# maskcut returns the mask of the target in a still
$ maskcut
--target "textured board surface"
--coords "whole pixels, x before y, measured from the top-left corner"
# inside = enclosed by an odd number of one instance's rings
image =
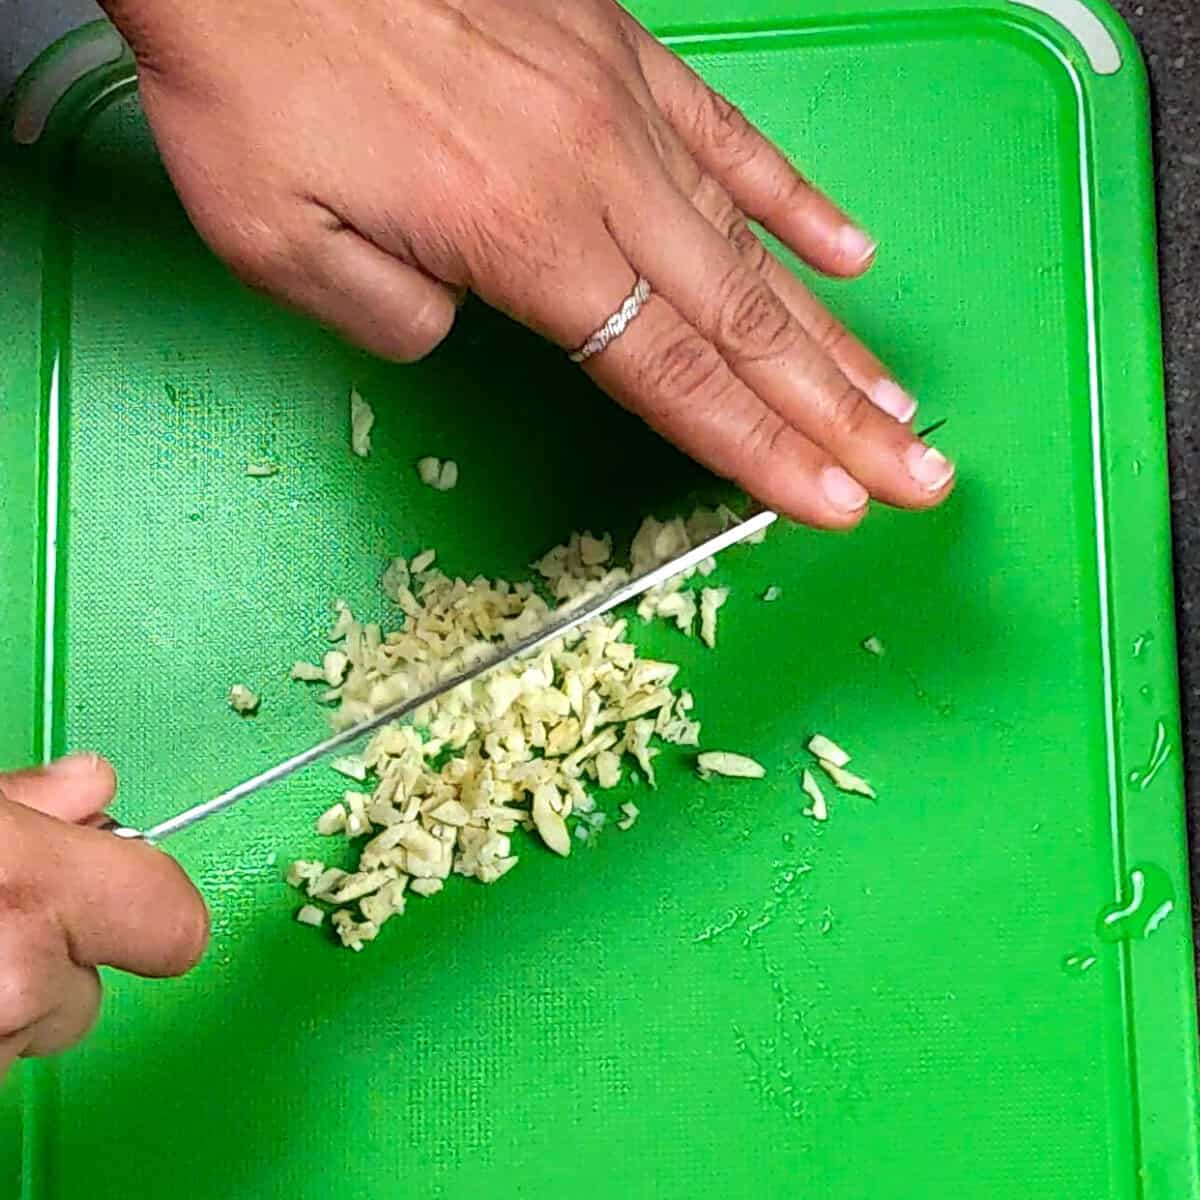
[[[878,234],[885,250],[867,281],[820,288],[911,386],[962,466],[961,488],[942,512],[920,518],[880,512],[849,538],[787,530],[721,564],[732,591],[716,653],[659,630],[638,640],[681,662],[710,746],[752,752],[771,768],[766,782],[696,781],[686,753],[666,753],[658,792],[628,785],[644,816],[563,864],[531,846],[516,872],[492,889],[461,883],[389,927],[368,954],[349,955],[289,921],[295,904],[268,859],[317,851],[311,818],[338,789],[320,768],[173,845],[213,905],[214,946],[194,976],[166,986],[113,978],[103,1029],[80,1052],[27,1072],[22,1137],[26,1197],[380,1195],[784,1196],[1193,1196],[1195,1187],[1195,1047],[1184,870],[1144,85],[1131,45],[1106,15],[1126,62],[1103,79],[1060,27],[1021,8],[816,12],[786,24],[772,11],[739,31],[687,30],[662,3],[643,6],[691,58]],[[475,305],[444,348],[418,368],[382,366],[238,289],[193,237],[157,162],[120,64],[61,104],[43,142],[6,173],[0,432],[3,626],[0,645],[10,676],[2,753],[12,762],[49,744],[102,748],[122,771],[121,817],[134,823],[167,814],[296,748],[322,729],[322,717],[283,673],[293,658],[317,653],[334,596],[377,609],[377,577],[389,554],[436,545],[448,570],[517,575],[536,554],[578,526],[627,534],[644,511],[671,512],[720,489],[600,397],[553,351]],[[857,749],[880,802],[837,801],[824,828],[803,819],[796,772],[815,728]],[[353,382],[377,409],[375,453],[364,463],[348,453],[345,395]],[[446,496],[419,487],[411,464],[427,452],[457,458],[463,482]],[[262,715],[238,721],[222,700],[235,679],[262,689]],[[1135,871],[1149,884],[1142,910],[1101,937],[1102,913],[1129,900]],[[273,479],[247,479],[246,460],[269,455],[284,465]],[[55,566],[50,637],[43,636],[48,562]],[[1178,906],[1146,937],[1147,917],[1169,898]],[[859,647],[869,634],[888,647],[879,659]]]

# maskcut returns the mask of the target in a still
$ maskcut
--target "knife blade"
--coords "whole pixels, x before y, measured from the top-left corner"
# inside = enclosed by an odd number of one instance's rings
[[[118,825],[108,826],[116,836],[157,843],[229,808],[240,801],[327,756],[346,749],[382,727],[404,719],[427,704],[513,660],[524,657],[552,641],[630,601],[735,544],[766,530],[777,518],[775,511],[763,510],[610,591],[583,603],[560,607],[544,627],[520,640],[502,644],[493,652],[456,671],[417,696],[398,702],[216,795],[144,830]]]

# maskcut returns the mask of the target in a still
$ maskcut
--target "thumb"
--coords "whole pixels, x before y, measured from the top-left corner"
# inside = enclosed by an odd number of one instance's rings
[[[83,967],[107,965],[147,977],[168,977],[186,973],[200,960],[209,939],[209,917],[202,897],[179,865],[169,855],[140,841],[117,838],[110,832],[61,823],[50,863],[55,876],[49,886],[61,924],[67,933],[72,961]]]
[[[0,774],[0,796],[66,822],[82,821],[104,809],[114,797],[117,784],[115,771],[107,761],[95,753],[76,753],[57,760],[46,766]]]
[[[208,915],[202,898],[181,868],[165,854],[141,842],[120,839],[109,833],[58,820],[29,806],[0,800],[0,919],[6,906],[49,917],[65,938],[70,959],[80,967],[110,966],[144,976],[165,977],[185,973],[200,959],[208,939]],[[0,778],[0,783],[11,791],[10,776]],[[20,780],[16,792],[29,796]]]

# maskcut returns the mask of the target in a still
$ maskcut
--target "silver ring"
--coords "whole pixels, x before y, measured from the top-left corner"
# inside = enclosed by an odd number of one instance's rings
[[[587,338],[579,348],[568,355],[572,363],[580,363],[603,350],[625,331],[628,326],[638,315],[651,293],[650,283],[640,275],[633,290],[616,311],[592,334]]]

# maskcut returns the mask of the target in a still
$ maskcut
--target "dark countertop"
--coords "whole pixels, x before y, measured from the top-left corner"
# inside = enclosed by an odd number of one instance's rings
[[[1111,0],[1141,41],[1152,81],[1159,201],[1160,247],[1179,634],[1194,920],[1200,941],[1200,502],[1200,310],[1200,0]],[[42,47],[67,30],[100,14],[92,0],[0,0],[0,95]]]
[[[1159,251],[1162,294],[1179,645],[1194,925],[1200,942],[1200,502],[1200,311],[1200,4],[1195,0],[1112,0],[1142,44],[1152,84],[1159,205]]]

